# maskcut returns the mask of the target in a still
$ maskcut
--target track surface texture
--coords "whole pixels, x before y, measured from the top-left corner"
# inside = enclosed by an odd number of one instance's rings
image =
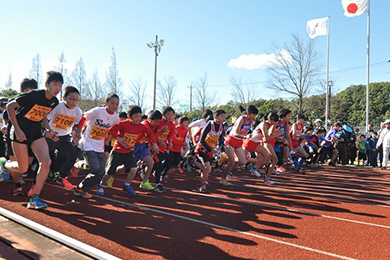
[[[273,178],[276,183],[271,186],[264,185],[262,178],[256,178],[243,171],[235,170],[232,179],[233,186],[227,187],[219,184],[220,173],[212,173],[210,180],[210,191],[207,195],[196,191],[200,179],[196,172],[181,174],[174,170],[163,182],[167,189],[166,193],[147,192],[137,188],[141,178],[137,177],[132,185],[137,192],[137,196],[131,197],[122,191],[125,175],[117,175],[112,189],[105,189],[105,197],[94,195],[90,200],[77,197],[54,182],[48,180],[40,197],[49,204],[49,208],[39,211],[26,209],[27,196],[12,197],[13,182],[0,183],[0,206],[29,219],[122,259],[339,259],[390,259],[390,209],[389,205],[390,187],[390,171],[352,167],[332,167],[324,166],[317,169],[308,169],[306,174],[295,173],[291,170]],[[70,178],[72,184],[77,184],[81,178]],[[26,192],[32,183],[28,181],[24,186]]]

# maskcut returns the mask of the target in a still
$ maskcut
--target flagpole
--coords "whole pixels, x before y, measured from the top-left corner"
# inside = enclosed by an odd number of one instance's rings
[[[327,131],[328,129],[328,118],[329,110],[328,112],[329,104],[329,52],[330,34],[330,16],[328,16],[327,36],[327,62],[326,81],[326,100],[325,119],[325,127]]]
[[[367,77],[366,96],[366,131],[368,131],[369,117],[369,91],[370,89],[369,84],[370,62],[370,0],[368,0],[367,17]]]

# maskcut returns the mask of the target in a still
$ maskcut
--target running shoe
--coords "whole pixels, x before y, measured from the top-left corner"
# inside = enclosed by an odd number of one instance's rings
[[[17,187],[19,188],[15,188],[13,192],[13,196],[22,196],[23,194],[23,192],[22,187]]]
[[[184,170],[183,169],[179,167],[179,173],[184,173]]]
[[[189,165],[187,168],[187,172],[192,172],[192,169]]]
[[[33,185],[30,189],[27,194],[28,197],[32,197],[33,196],[34,188],[35,190],[35,185]]]
[[[114,180],[114,177],[113,176],[109,177],[109,178],[106,182],[106,187],[108,188],[112,188]]]
[[[275,182],[270,179],[265,179],[264,182],[265,185],[273,185]]]
[[[232,173],[230,173],[226,176],[226,180],[229,181],[230,181],[232,176],[233,176]]]
[[[55,172],[54,174],[53,181],[59,183],[57,184],[62,184],[62,179],[59,172]]]
[[[145,182],[141,182],[139,186],[139,188],[147,190],[154,190],[154,187],[150,184],[149,180]]]
[[[122,190],[130,194],[131,195],[136,195],[136,192],[132,189],[130,185],[124,185],[122,189],[124,189]]]
[[[10,179],[11,175],[9,170],[5,168],[5,164],[7,161],[8,160],[4,157],[1,157],[0,160],[0,175],[4,182],[5,181],[6,181]]]
[[[252,167],[250,171],[251,175],[256,177],[259,178],[261,177],[261,173],[254,167]]]
[[[315,163],[311,166],[314,168],[315,168],[322,166],[318,163]]]
[[[77,196],[82,197],[88,199],[92,198],[92,195],[87,192],[85,192],[81,189],[80,188],[76,188],[74,191],[74,195]]]
[[[144,172],[141,172],[140,175],[141,178],[143,179],[145,175]]]
[[[204,184],[208,187],[210,187],[210,185],[208,181],[205,181]]]
[[[73,185],[69,182],[67,177],[62,179],[62,183],[64,186],[65,190],[66,190],[70,191],[74,189],[74,185]]]
[[[279,166],[277,169],[277,171],[281,172],[285,172],[286,170],[283,166]]]
[[[275,176],[276,175],[280,175],[280,171],[279,173],[275,168],[274,171]]]
[[[39,209],[46,208],[49,206],[46,203],[42,202],[40,198],[38,197],[34,197],[36,198],[31,198],[28,204],[27,203],[27,208],[32,209]]]
[[[49,171],[47,178],[47,179],[52,180],[54,179],[55,174],[51,171]]]
[[[299,169],[295,171],[298,173],[305,174],[306,173],[303,169]]]
[[[225,186],[230,186],[233,184],[231,183],[226,179],[222,178],[221,177],[220,182],[221,184]]]
[[[205,184],[201,184],[198,189],[199,192],[204,193],[208,193],[207,186]]]
[[[98,185],[97,187],[96,194],[100,196],[104,196],[104,189],[102,185]]]
[[[158,183],[154,189],[156,192],[162,193],[166,191],[160,183],[159,184]]]

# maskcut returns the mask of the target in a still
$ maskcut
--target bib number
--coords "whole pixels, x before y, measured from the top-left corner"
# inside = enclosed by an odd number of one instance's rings
[[[210,147],[212,149],[216,146],[218,142],[219,136],[209,135],[208,134],[205,140],[205,141]]]
[[[130,148],[133,148],[135,145],[136,141],[138,137],[138,135],[137,134],[133,134],[125,133],[123,137],[125,140],[130,146]]]
[[[159,137],[159,140],[165,142],[167,139],[169,132],[170,131],[165,131],[167,132],[163,132]]]
[[[36,104],[23,116],[29,120],[36,122],[40,122],[44,117],[50,113],[51,109],[50,107],[41,106]]]
[[[57,115],[53,122],[53,126],[56,128],[60,129],[65,130],[69,129],[73,124],[76,118],[74,117],[76,116],[71,116],[62,114],[58,114],[60,115]]]
[[[89,138],[93,139],[94,140],[102,140],[106,138],[107,138],[108,134],[108,129],[106,128],[100,127],[96,125],[94,125],[90,133],[89,134]]]

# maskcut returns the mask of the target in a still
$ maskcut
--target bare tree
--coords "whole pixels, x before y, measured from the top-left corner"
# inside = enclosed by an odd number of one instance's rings
[[[211,92],[208,88],[208,79],[207,74],[205,74],[193,83],[194,89],[194,97],[196,101],[202,110],[206,110],[205,109],[213,104],[216,98],[216,94],[215,92]]]
[[[247,105],[256,99],[255,91],[258,84],[252,81],[248,83],[243,83],[241,78],[236,79],[234,76],[231,76],[230,79],[231,84],[233,85],[233,89],[231,94],[233,97],[234,101],[235,101],[242,104]]]
[[[90,93],[88,93],[88,81],[82,57],[80,57],[80,60],[76,63],[76,67],[72,73],[72,84],[78,89],[80,93],[80,96],[83,100],[84,98],[86,99],[90,98]]]
[[[12,77],[12,73],[10,70],[10,73],[9,73],[7,82],[5,84],[5,89],[12,89],[13,83]]]
[[[303,98],[308,95],[313,86],[315,85],[321,68],[318,62],[319,57],[315,49],[315,40],[309,40],[306,44],[298,35],[292,35],[293,39],[290,43],[281,48],[276,47],[275,52],[279,54],[276,55],[272,65],[268,70],[270,78],[269,83],[270,88],[295,96],[298,100],[298,108],[300,114],[303,110]]]
[[[41,64],[40,55],[38,54],[33,58],[32,63],[32,67],[30,70],[30,77],[35,79],[37,81],[38,85],[38,87],[40,87],[42,83],[42,68]]]
[[[91,93],[91,99],[93,102],[95,107],[102,103],[103,103],[104,95],[102,92],[102,85],[99,78],[97,69],[96,71],[95,69],[89,88]]]
[[[67,73],[68,72],[65,66],[66,60],[64,54],[64,52],[62,52],[60,56],[58,58],[58,65],[54,68],[58,71],[63,75],[64,81],[64,85],[68,84],[68,80]],[[62,96],[62,89],[61,91],[61,98]]]
[[[112,48],[112,52],[110,65],[109,66],[109,70],[106,74],[106,79],[105,86],[108,92],[112,92],[118,94],[120,97],[121,95],[122,80],[119,76],[118,69],[118,65],[114,48]]]
[[[142,108],[141,109],[143,108],[146,97],[146,92],[145,94],[146,86],[146,82],[144,82],[140,79],[136,79],[138,80],[132,80],[130,83],[130,97],[128,98],[129,102],[130,103],[138,106]]]
[[[157,82],[158,90],[158,100],[155,100],[162,106],[172,106],[174,105],[179,101],[175,98],[177,86],[177,81],[174,76],[170,76],[166,78],[165,77],[163,82],[159,81]]]

